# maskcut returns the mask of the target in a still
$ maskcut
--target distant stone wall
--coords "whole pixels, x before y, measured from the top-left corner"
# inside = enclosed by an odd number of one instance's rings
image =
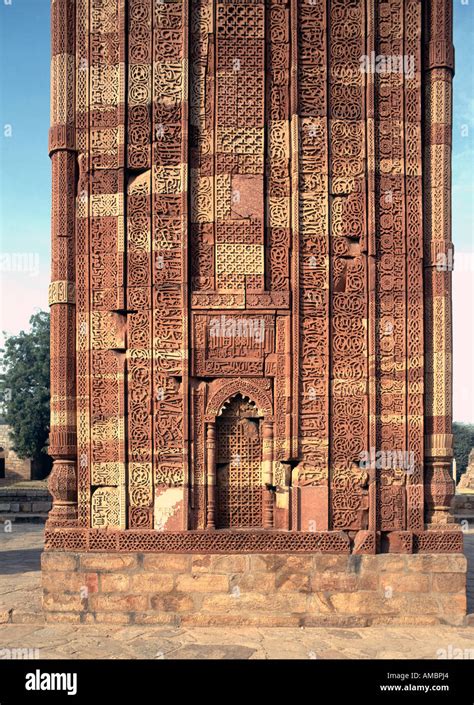
[[[466,612],[466,557],[457,554],[379,555],[267,554],[198,554],[90,553],[47,551],[42,554],[43,606],[47,622],[140,624],[263,626],[367,626],[373,624],[463,624]]]
[[[9,435],[10,427],[5,424],[0,424],[0,446],[4,450],[0,452],[0,456],[5,458],[5,479],[30,480],[31,478],[31,460],[27,459],[24,460],[20,459],[12,449],[12,442]]]
[[[460,522],[464,521],[468,521],[468,528],[474,529],[474,494],[467,494],[457,493],[454,498],[453,505],[453,510],[455,519]],[[463,528],[465,531],[466,527],[464,524]]]
[[[51,510],[52,500],[49,491],[45,488],[31,488],[25,489],[16,487],[0,488],[0,520],[7,519],[37,521],[46,521],[47,513]]]

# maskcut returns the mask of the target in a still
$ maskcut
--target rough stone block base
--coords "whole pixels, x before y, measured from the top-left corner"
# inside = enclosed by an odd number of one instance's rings
[[[367,626],[373,624],[463,624],[466,612],[466,558],[459,554],[389,554],[367,555],[287,554],[212,554],[88,553],[49,551],[42,554],[43,586],[43,605],[47,622],[138,624],[269,626]]]

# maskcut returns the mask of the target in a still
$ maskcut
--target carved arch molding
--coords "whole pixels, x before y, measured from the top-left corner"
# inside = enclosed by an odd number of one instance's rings
[[[239,395],[252,401],[255,405],[260,416],[265,416],[269,420],[273,420],[273,403],[271,385],[269,380],[252,380],[241,378],[226,380],[220,381],[210,396],[206,408],[206,416],[205,420],[209,422],[214,422],[217,416],[221,415],[224,405],[233,398]]]

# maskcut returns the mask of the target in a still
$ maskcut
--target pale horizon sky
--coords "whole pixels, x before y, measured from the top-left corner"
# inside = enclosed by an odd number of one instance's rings
[[[47,152],[49,117],[49,64],[50,46],[49,23],[49,0],[14,0],[10,6],[0,1],[0,59],[2,67],[0,81],[0,267],[1,286],[0,329],[12,335],[29,328],[29,317],[37,311],[48,309],[47,294],[50,275],[50,164]],[[474,423],[474,242],[473,223],[474,185],[473,176],[474,154],[474,69],[472,56],[474,17],[474,1],[466,5],[454,0],[454,39],[456,54],[456,72],[454,80],[453,141],[453,185],[452,202],[455,266],[453,277],[454,421]],[[5,125],[11,125],[12,137],[5,137]],[[5,262],[13,271],[5,272]]]

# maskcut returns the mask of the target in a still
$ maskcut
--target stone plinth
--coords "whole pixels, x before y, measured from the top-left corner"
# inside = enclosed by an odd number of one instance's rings
[[[43,587],[43,605],[47,622],[138,624],[268,626],[366,626],[376,624],[463,624],[466,612],[466,558],[459,554],[388,554],[366,555],[280,554],[197,554],[118,552],[95,553],[51,551],[42,555]]]

